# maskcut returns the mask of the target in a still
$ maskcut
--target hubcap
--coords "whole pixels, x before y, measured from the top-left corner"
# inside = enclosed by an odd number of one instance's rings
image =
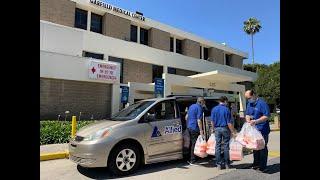
[[[121,150],[117,156],[116,161],[117,168],[122,171],[128,171],[133,168],[134,164],[135,166],[136,159],[136,155],[133,150],[129,149],[123,149],[122,152]]]

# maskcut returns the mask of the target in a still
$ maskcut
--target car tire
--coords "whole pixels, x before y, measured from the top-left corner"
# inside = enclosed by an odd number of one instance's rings
[[[111,172],[115,175],[119,176],[123,176],[131,174],[135,172],[139,167],[141,163],[141,156],[142,156],[141,152],[137,146],[133,144],[120,144],[113,149],[108,159],[108,167]]]

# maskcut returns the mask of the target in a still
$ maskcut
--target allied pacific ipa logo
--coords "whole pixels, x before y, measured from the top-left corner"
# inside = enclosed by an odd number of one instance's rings
[[[161,135],[160,131],[159,131],[157,126],[155,126],[152,133],[151,138],[160,137]]]

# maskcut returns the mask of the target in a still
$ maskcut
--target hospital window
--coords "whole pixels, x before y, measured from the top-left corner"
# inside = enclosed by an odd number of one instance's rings
[[[163,68],[163,66],[153,65],[152,66],[152,82],[154,82],[154,79],[157,78],[162,78]]]
[[[80,9],[76,8],[75,11],[75,22],[74,26],[77,28],[78,28],[82,29],[87,30],[87,11]]]
[[[148,45],[148,30],[143,28],[140,28],[140,44]]]
[[[178,39],[176,39],[176,53],[182,54],[182,41]]]
[[[173,52],[174,50],[173,46],[174,42],[173,44],[173,39],[174,38],[170,37],[170,52]]]
[[[90,31],[98,33],[100,33],[101,35],[102,31],[102,16],[92,13],[91,14],[91,22]]]
[[[171,74],[176,74],[176,68],[168,67],[168,73]]]
[[[230,66],[231,66],[231,55],[227,54],[225,56],[225,65]]]
[[[204,58],[202,59],[207,60],[208,58],[208,48],[205,48],[204,46]]]
[[[137,26],[133,25],[131,25],[130,40],[133,42],[137,42]]]
[[[83,51],[83,57],[90,57],[95,59],[99,59],[103,60],[104,58],[104,54],[93,53],[91,52]]]

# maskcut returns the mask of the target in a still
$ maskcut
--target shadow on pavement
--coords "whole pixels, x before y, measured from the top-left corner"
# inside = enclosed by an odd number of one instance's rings
[[[279,172],[280,172],[280,163],[275,163],[277,164],[268,165],[266,171],[263,173],[268,174],[273,174]],[[233,165],[233,168],[238,169],[251,169],[251,165],[253,164],[250,163],[245,163],[243,164]]]
[[[122,177],[132,177],[140,175],[152,173],[174,168],[178,168],[187,169],[189,168],[187,163],[183,160],[174,160],[172,161],[163,162],[152,164],[142,165],[138,170],[137,172],[131,175],[125,176]],[[77,168],[79,173],[89,178],[96,179],[112,179],[121,178],[118,176],[116,176],[112,174],[111,173],[108,169],[109,168],[85,168],[78,165]]]

